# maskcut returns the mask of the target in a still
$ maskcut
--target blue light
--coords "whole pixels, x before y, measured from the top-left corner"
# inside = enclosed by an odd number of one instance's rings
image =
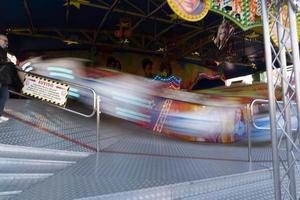
[[[50,72],[50,76],[57,77],[61,77],[69,79],[74,79],[74,76],[72,75],[61,73],[54,72]]]
[[[122,108],[117,107],[116,110],[116,114],[120,116],[122,116],[136,120],[147,122],[150,122],[150,116],[140,113],[129,110]]]
[[[147,108],[151,108],[150,103],[151,105],[151,101],[137,97],[132,95],[119,93],[117,92],[112,92],[113,99],[124,102],[135,105]]]
[[[71,87],[70,86],[69,90],[76,93],[79,93],[79,90]]]
[[[80,94],[69,91],[68,94],[70,96],[78,98],[80,97]]]
[[[72,70],[59,67],[48,67],[49,72],[50,71],[54,71],[61,72],[68,74],[73,74],[73,71]]]
[[[158,80],[163,82],[176,83],[174,84],[180,85],[181,81],[181,79],[178,79],[178,78],[174,76],[169,76],[171,77],[164,78],[159,75],[156,75],[153,80]]]
[[[115,96],[113,96],[113,99],[123,102],[134,105],[142,107],[149,109],[151,108],[150,102],[148,105],[143,103],[138,102],[130,100],[131,99],[126,99],[121,97]]]

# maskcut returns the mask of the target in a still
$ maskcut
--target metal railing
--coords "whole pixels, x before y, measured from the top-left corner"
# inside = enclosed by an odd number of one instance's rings
[[[250,106],[248,103],[245,107],[245,111],[246,119],[245,117],[246,131],[247,135],[248,139],[247,139],[248,144],[247,148],[248,146],[248,161],[251,162],[252,162],[252,141],[251,137],[252,125],[252,119]]]
[[[100,100],[101,102],[100,96],[96,94],[95,90],[89,87],[74,83],[69,81],[61,80],[50,77],[45,76],[29,72],[25,72],[22,70],[18,69],[18,71],[20,71],[24,73],[33,75],[35,76],[44,78],[58,82],[73,86],[87,90],[88,90],[92,93],[93,99],[92,113],[87,114],[73,110],[68,108],[57,106],[57,105],[42,101],[43,102],[54,107],[58,108],[77,115],[87,118],[91,118],[92,117],[96,114],[97,115],[96,120],[97,125],[96,126],[96,134],[97,152],[100,152],[100,113],[101,115],[100,106]],[[36,99],[34,98],[15,91],[9,90],[10,93],[20,96],[32,99]]]
[[[264,104],[268,104],[269,102],[269,100],[263,99],[255,99],[255,100],[251,102],[250,107],[250,112],[251,120],[253,127],[254,127],[259,130],[271,130],[270,126],[268,127],[263,127],[256,124],[255,113],[254,109],[254,105],[257,103]],[[284,105],[284,102],[282,101],[276,101],[280,104]],[[280,127],[277,127],[277,130],[280,130]],[[297,129],[292,129],[293,131],[297,131]],[[296,105],[296,103],[292,103],[292,105]],[[269,112],[268,115],[269,117]]]
[[[33,73],[31,73],[25,72],[28,74],[49,79],[55,81],[73,86],[91,91],[93,97],[93,101],[92,112],[88,114],[85,114],[68,108],[62,107],[52,104],[45,102],[46,103],[52,106],[75,114],[83,117],[90,118],[94,116],[96,113],[96,140],[97,146],[96,148],[98,153],[100,150],[100,117],[101,113],[100,108],[100,100],[101,102],[100,96],[96,94],[95,90],[89,87],[74,83],[69,81],[61,80]],[[251,134],[252,126],[258,129],[263,130],[269,130],[269,128],[267,129],[263,129],[260,127],[256,125],[254,117],[254,104],[257,102],[267,103],[268,101],[269,100],[257,99],[246,105],[245,104],[244,110],[245,108],[245,116],[246,131],[248,139],[248,161],[251,162],[252,160],[252,143]],[[28,98],[32,98],[21,93],[13,91],[9,91],[11,93]],[[218,105],[212,105],[215,107],[224,107],[224,106]],[[234,107],[232,106],[225,106],[226,107]]]

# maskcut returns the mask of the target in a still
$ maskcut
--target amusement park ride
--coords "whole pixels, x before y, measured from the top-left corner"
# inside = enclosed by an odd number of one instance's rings
[[[243,85],[239,84],[230,87],[220,86],[216,88],[200,88],[204,90],[180,91],[180,79],[174,76],[161,77],[157,76],[153,79],[147,79],[119,72],[103,69],[90,70],[83,67],[76,61],[72,68],[63,66],[55,67],[62,61],[58,59],[38,60],[29,60],[31,66],[36,74],[81,84],[92,87],[102,99],[103,112],[138,124],[157,133],[192,141],[231,143],[247,137],[247,120],[251,122],[262,121],[271,127],[273,163],[273,175],[276,200],[285,198],[295,200],[299,199],[296,189],[296,175],[300,173],[298,165],[300,153],[299,140],[300,114],[300,90],[299,25],[299,11],[300,3],[296,0],[251,0],[247,1],[237,0],[228,1],[218,0],[191,1],[187,0],[170,0],[164,1],[146,0],[145,10],[139,8],[141,1],[136,5],[131,1],[124,1],[132,10],[123,9],[121,0],[114,0],[111,5],[105,1],[79,0],[70,0],[65,2],[63,6],[67,9],[65,20],[68,28],[35,28],[27,0],[23,0],[29,27],[24,28],[9,27],[10,34],[52,38],[64,41],[70,45],[81,44],[104,46],[165,56],[171,54],[177,59],[185,58],[195,51],[194,56],[203,56],[198,49],[202,52],[212,44],[219,53],[227,44],[231,37],[238,38],[240,32],[246,32],[243,39],[254,40],[261,37],[263,32],[264,44],[265,62],[267,70],[268,84]],[[70,9],[76,7],[75,13],[84,8],[88,7],[105,11],[95,30],[70,28]],[[70,88],[69,97],[85,103],[89,102],[87,95],[78,88]],[[252,109],[252,115],[259,114],[259,106],[255,102],[268,106],[269,119],[266,114],[249,120],[249,105]],[[197,81],[204,80],[224,82],[223,77],[199,74]],[[222,15],[223,19],[216,19],[217,23],[210,23],[204,18],[208,15],[212,16],[211,12]],[[111,23],[119,27],[103,29]],[[76,41],[69,38],[71,34],[78,35]],[[109,21],[109,16],[113,13],[117,13],[113,20]],[[169,12],[170,8],[175,13],[170,20]],[[124,13],[135,19],[121,17]],[[291,76],[287,75],[287,68],[291,69]],[[86,27],[95,25],[88,21]],[[171,33],[175,26],[181,28]],[[252,63],[248,63],[253,68],[257,66]],[[164,24],[163,28],[159,27],[158,23]],[[164,50],[156,51],[158,46]]]

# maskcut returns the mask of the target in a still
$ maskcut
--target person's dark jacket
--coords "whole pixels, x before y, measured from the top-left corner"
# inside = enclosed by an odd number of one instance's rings
[[[16,66],[13,63],[9,62],[0,61],[0,83],[7,85],[13,85],[18,77]]]
[[[6,55],[6,51],[1,48],[0,49],[0,82],[1,84],[10,85],[15,85],[19,80],[17,72],[17,67],[12,62],[8,62],[7,59]]]

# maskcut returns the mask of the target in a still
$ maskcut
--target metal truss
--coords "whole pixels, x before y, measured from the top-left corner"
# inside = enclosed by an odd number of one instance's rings
[[[294,200],[298,200],[300,195],[296,188],[296,182],[299,181],[300,169],[299,163],[300,155],[299,137],[300,113],[300,65],[298,39],[296,20],[296,12],[289,1],[281,1],[277,0],[270,3],[266,0],[262,0],[263,24],[264,33],[265,53],[268,81],[270,115],[271,125],[272,144],[273,166],[274,191],[276,200],[287,199]],[[271,36],[277,35],[277,41],[271,41]],[[291,76],[288,78],[288,69],[291,69]],[[277,94],[280,89],[281,93]]]
[[[35,32],[34,31],[34,28],[32,18],[31,13],[28,2],[29,1],[25,0],[23,1],[24,7],[24,8],[27,18],[29,26],[31,33]]]
[[[70,11],[71,7],[70,0],[65,0],[65,21],[66,25],[65,28],[57,28],[53,27],[45,28],[41,28],[34,25],[28,0],[23,0],[24,8],[28,22],[28,27],[10,27],[9,33],[17,35],[27,35],[33,37],[37,37],[57,39],[68,42],[68,44],[86,44],[96,46],[107,46],[115,48],[124,48],[140,52],[145,52],[159,54],[172,54],[173,51],[177,52],[177,49],[187,49],[189,52],[182,52],[186,55],[193,51],[189,48],[186,48],[186,41],[195,37],[208,28],[199,23],[190,24],[180,19],[172,19],[170,13],[166,9],[167,5],[167,1],[159,2],[152,0],[145,0],[145,6],[141,7],[140,1],[122,0],[105,1],[99,0],[93,1],[82,1],[79,5],[86,7],[91,7],[95,9],[99,9],[105,12],[104,16],[99,21],[98,26],[94,29],[89,30],[81,29],[80,30],[69,27],[70,17]],[[109,18],[112,13],[124,14],[133,17],[135,22],[132,27],[132,30],[139,29],[141,24],[147,21],[153,22],[155,33],[146,33],[137,30],[135,34],[130,37],[130,44],[122,46],[122,42],[118,41],[114,36],[113,30],[108,30],[105,26]],[[187,37],[182,38],[177,41],[178,45],[175,49],[168,48],[167,52],[159,52],[158,49],[166,46],[170,38],[165,35],[176,26],[184,27],[189,29]],[[165,25],[165,27],[156,30],[156,23],[161,23]],[[198,48],[202,46],[198,45],[193,48]],[[175,57],[182,58],[181,54]],[[125,7],[131,8],[128,11]]]
[[[39,38],[49,38],[64,41],[70,42],[70,44],[77,44],[77,43],[89,45],[100,46],[105,46],[115,48],[121,48],[121,46],[115,37],[113,31],[103,30],[99,31],[98,36],[96,41],[94,41],[94,37],[96,34],[96,30],[88,29],[64,28],[35,28],[33,35],[30,28],[11,28],[7,30],[10,34],[19,35],[29,36]],[[129,47],[126,47],[126,49],[136,51],[148,53],[155,53],[160,54],[160,52],[156,52],[153,50],[147,50],[145,47],[148,41],[154,41],[154,36],[150,35],[140,34],[134,34],[130,39],[131,43]],[[162,37],[157,43],[162,45],[162,42],[168,40]]]

